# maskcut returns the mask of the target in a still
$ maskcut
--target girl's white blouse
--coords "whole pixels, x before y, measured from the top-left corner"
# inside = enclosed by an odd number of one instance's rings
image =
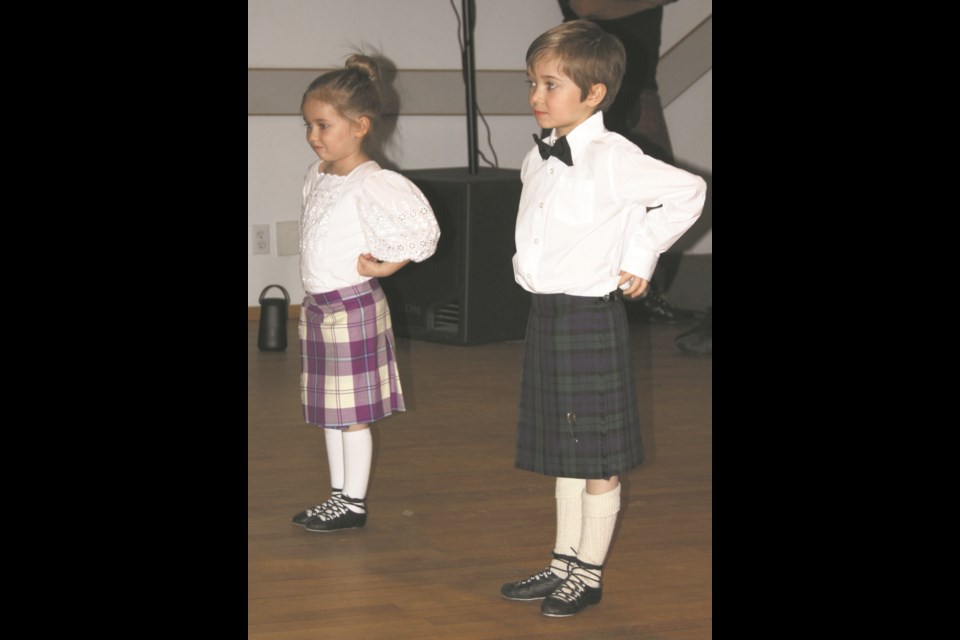
[[[368,253],[385,262],[423,261],[435,252],[440,235],[440,230],[431,206],[419,188],[411,181],[397,172],[383,169],[373,160],[361,164],[345,177],[320,172],[318,160],[310,166],[305,177],[300,225],[300,270],[304,289],[309,293],[320,293],[355,285],[371,279],[356,272],[360,254]]]

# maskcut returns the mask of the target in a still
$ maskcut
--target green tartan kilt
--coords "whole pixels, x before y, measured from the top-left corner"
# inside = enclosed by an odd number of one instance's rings
[[[532,294],[532,305],[526,328],[516,440],[515,467],[554,477],[604,479],[623,474],[640,465],[643,459],[636,380],[629,344],[629,327],[622,298],[615,296],[608,299],[557,294]]]

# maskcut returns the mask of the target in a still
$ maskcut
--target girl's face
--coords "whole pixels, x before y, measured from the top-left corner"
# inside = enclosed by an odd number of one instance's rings
[[[369,129],[369,120],[363,116],[354,122],[342,116],[329,104],[318,99],[308,99],[303,106],[303,117],[306,129],[306,140],[318,157],[325,162],[324,171],[336,175],[345,175],[367,158],[362,150],[363,139]]]
[[[557,129],[557,137],[565,135],[591,116],[605,94],[605,84],[594,84],[586,100],[581,100],[581,89],[574,81],[560,72],[559,65],[555,58],[545,57],[537,61],[527,73],[529,85],[529,103],[538,124],[542,129]]]

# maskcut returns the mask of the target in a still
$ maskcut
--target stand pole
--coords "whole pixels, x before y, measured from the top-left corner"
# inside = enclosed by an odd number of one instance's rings
[[[468,170],[470,174],[478,174],[477,121],[477,113],[475,93],[475,69],[473,45],[474,17],[475,9],[473,0],[462,0],[464,43],[464,56],[463,65],[465,77],[466,93],[467,134],[468,156]]]

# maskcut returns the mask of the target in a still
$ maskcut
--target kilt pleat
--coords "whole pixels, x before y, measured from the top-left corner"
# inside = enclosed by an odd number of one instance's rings
[[[356,424],[373,422],[405,409],[405,405],[396,362],[395,343],[388,303],[378,280],[374,278],[362,284],[319,294],[307,294],[302,305],[298,329],[301,349],[301,372],[300,389],[305,421],[319,426],[342,429]]]
[[[609,300],[560,294],[532,294],[532,303],[526,331],[517,430],[515,464],[517,468],[557,477],[600,479],[622,474],[640,465],[643,459],[635,374],[629,346],[629,327],[622,299]]]

